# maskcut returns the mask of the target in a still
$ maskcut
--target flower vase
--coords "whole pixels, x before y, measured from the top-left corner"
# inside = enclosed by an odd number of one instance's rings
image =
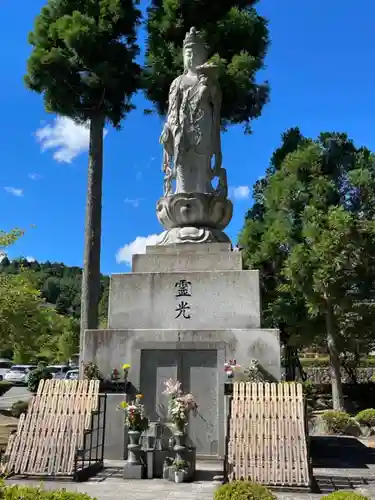
[[[132,465],[140,465],[140,456],[141,446],[140,442],[141,432],[132,430],[128,430],[129,441],[128,448],[128,463]]]
[[[176,455],[174,459],[183,461],[185,460],[186,442],[186,427],[185,422],[180,421],[175,423],[176,429],[174,433],[174,441],[175,443],[173,449]]]
[[[175,473],[175,483],[182,483],[184,479],[185,471],[183,470],[176,470]]]

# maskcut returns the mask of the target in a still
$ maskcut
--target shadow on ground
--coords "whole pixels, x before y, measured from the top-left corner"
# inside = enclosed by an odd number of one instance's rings
[[[375,453],[373,449],[369,448],[357,439],[349,437],[312,436],[310,439],[312,463],[314,469],[320,468],[349,469],[369,469],[369,465],[375,465]]]

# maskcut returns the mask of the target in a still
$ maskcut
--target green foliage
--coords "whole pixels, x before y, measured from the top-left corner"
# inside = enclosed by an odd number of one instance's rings
[[[41,487],[24,486],[16,485],[8,485],[3,482],[5,481],[0,480],[0,499],[9,500],[17,500],[21,499],[26,500],[98,500],[85,494],[81,493],[70,492],[63,489],[59,490],[46,490]]]
[[[334,375],[332,383],[334,406],[337,410],[343,406],[341,385],[340,364],[354,376],[358,360],[369,352],[375,342],[373,327],[375,310],[373,292],[375,288],[375,233],[374,216],[375,186],[374,155],[365,148],[357,148],[345,134],[324,133],[314,140],[302,136],[298,129],[290,129],[282,138],[282,145],[275,153],[263,182],[257,184],[254,190],[255,205],[248,213],[240,238],[246,266],[260,269],[264,322],[267,327],[284,325],[293,338],[294,343],[304,346],[311,344],[326,345]]]
[[[95,363],[90,362],[84,365],[83,375],[84,373],[84,378],[88,380],[102,380],[103,378],[98,367]]]
[[[11,415],[16,418],[19,418],[21,415],[22,414],[27,412],[29,404],[29,402],[25,401],[18,401],[14,403],[13,404],[11,408]]]
[[[45,106],[48,111],[71,117],[84,123],[97,113],[105,116],[116,128],[132,107],[130,100],[132,95],[139,87],[140,67],[133,61],[139,50],[136,41],[136,29],[139,23],[140,13],[134,0],[87,0],[83,3],[72,0],[50,0],[35,21],[34,30],[29,36],[29,42],[32,46],[32,52],[28,61],[28,73],[25,78],[26,85],[32,90],[44,95]]]
[[[11,245],[21,237],[24,233],[24,231],[19,229],[14,229],[9,232],[6,232],[2,230],[0,230],[0,248],[4,248],[9,246]]]
[[[82,269],[78,267],[70,267],[63,264],[50,262],[40,263],[36,261],[30,262],[24,259],[17,259],[10,261],[4,258],[0,263],[0,290],[12,288],[13,291],[6,302],[11,309],[6,315],[3,308],[3,316],[8,322],[8,328],[3,334],[3,339],[8,338],[8,342],[1,345],[1,356],[16,356],[15,361],[20,362],[36,361],[35,357],[43,356],[49,362],[65,362],[78,352]],[[17,317],[21,327],[27,323],[22,311],[27,300],[29,315],[34,318],[34,336],[27,335],[27,341],[22,343],[23,349],[17,349],[14,343],[14,337],[10,337],[9,326]],[[101,275],[101,321],[105,324],[108,308],[109,278]],[[2,316],[1,307],[5,300],[5,296],[0,298],[0,325]],[[18,312],[11,306],[13,298],[19,306]],[[0,336],[2,331],[0,327]]]
[[[347,413],[342,411],[328,410],[322,414],[322,418],[325,423],[327,427],[328,432],[335,434],[343,434],[351,421],[351,416]]]
[[[311,398],[314,392],[314,383],[309,380],[307,380],[302,383],[303,387],[303,392],[306,398]]]
[[[196,0],[188,2],[183,0],[153,0],[149,9],[147,23],[148,37],[146,55],[146,68],[144,74],[144,81],[147,96],[156,106],[157,111],[162,115],[166,114],[169,88],[174,78],[183,71],[182,45],[186,33],[193,25],[202,32],[210,50],[209,59],[220,67],[220,83],[223,95],[222,108],[222,125],[244,123],[246,131],[250,131],[250,120],[259,117],[268,98],[269,90],[267,83],[257,84],[256,75],[262,67],[269,43],[267,21],[257,14],[254,6],[257,1],[251,0],[216,2],[208,0]]]
[[[265,486],[253,482],[247,481],[235,481],[220,486],[215,492],[214,497],[215,500],[276,500],[276,496],[271,493]]]
[[[171,464],[173,468],[177,471],[185,470],[188,466],[188,463],[184,460],[173,460],[172,464]]]
[[[321,500],[370,500],[370,497],[363,495],[353,491],[336,491],[334,492],[329,494],[322,497],[321,496]]]
[[[371,427],[375,427],[375,409],[371,408],[369,409],[365,409],[360,412],[355,416],[355,420],[361,425],[365,425]]]
[[[43,366],[39,366],[29,374],[28,381],[28,390],[33,393],[37,392],[40,381],[43,380],[51,379],[53,378],[51,373]]]

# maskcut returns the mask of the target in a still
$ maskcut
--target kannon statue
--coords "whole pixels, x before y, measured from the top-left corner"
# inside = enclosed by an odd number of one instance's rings
[[[173,195],[172,180],[176,181],[175,194],[182,193],[192,193],[215,194],[227,197],[227,186],[226,171],[222,167],[220,112],[221,108],[221,93],[218,81],[218,70],[217,66],[207,63],[207,51],[201,33],[192,28],[187,34],[183,43],[183,50],[184,72],[172,82],[169,93],[169,105],[167,117],[161,136],[160,141],[164,148],[163,162],[164,180],[164,196]],[[218,177],[218,187],[214,190],[212,183],[213,177]]]

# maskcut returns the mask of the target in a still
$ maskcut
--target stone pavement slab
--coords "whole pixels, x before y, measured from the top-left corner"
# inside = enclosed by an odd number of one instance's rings
[[[19,401],[30,401],[33,395],[28,391],[27,387],[21,386],[14,386],[9,389],[4,395],[0,397],[0,410],[10,410],[13,404]]]
[[[99,500],[208,500],[212,500],[214,492],[217,486],[209,482],[200,482],[177,484],[158,479],[150,480],[124,480],[122,481],[117,478],[108,478],[101,482],[93,482],[79,483],[55,481],[46,481],[43,484],[46,489],[59,489],[64,488],[69,491],[85,493]],[[314,500],[320,498],[321,495],[306,493],[289,493],[276,493],[277,498],[283,500]],[[17,484],[39,485],[40,482],[32,480],[10,480],[6,483]]]

